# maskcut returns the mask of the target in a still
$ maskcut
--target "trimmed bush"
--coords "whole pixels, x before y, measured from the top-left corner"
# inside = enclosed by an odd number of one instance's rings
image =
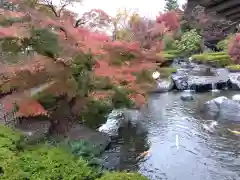
[[[225,67],[227,68],[227,69],[231,71],[240,71],[240,65],[230,65]]]
[[[100,178],[96,180],[147,180],[149,179],[143,176],[138,173],[131,173],[119,172],[116,172],[112,173],[107,173]]]
[[[230,56],[225,53],[227,52],[213,52],[211,53],[205,53],[192,55],[193,62],[194,61],[196,61],[202,63],[210,64],[215,65],[220,67],[224,67],[231,64]]]
[[[88,163],[81,158],[74,156],[71,152],[66,149],[58,147],[54,147],[46,144],[41,144],[33,146],[22,146],[20,150],[18,145],[21,140],[22,135],[8,128],[1,125],[0,128],[0,167],[2,172],[0,173],[1,180],[32,180],[55,179],[70,180],[68,179],[83,180],[87,180],[85,179],[93,180],[97,178],[97,174],[92,168],[88,166]]]

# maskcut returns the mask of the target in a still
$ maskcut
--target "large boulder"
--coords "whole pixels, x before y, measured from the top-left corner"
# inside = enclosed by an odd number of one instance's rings
[[[194,68],[184,74],[178,73],[172,75],[172,78],[174,83],[177,90],[184,90],[189,89],[194,90],[197,92],[201,92],[208,91],[214,89],[223,89],[227,87],[228,87],[229,80],[228,75],[228,71],[225,69],[209,69],[209,67],[204,65],[196,65]]]
[[[222,96],[206,102],[204,105],[203,110],[206,113],[214,117],[219,120],[224,120],[235,121],[240,122],[240,103],[237,103],[239,102],[227,98],[223,96]]]
[[[173,74],[172,77],[172,79],[175,85],[175,88],[178,90],[184,90],[188,89],[188,77],[187,75],[183,75]]]

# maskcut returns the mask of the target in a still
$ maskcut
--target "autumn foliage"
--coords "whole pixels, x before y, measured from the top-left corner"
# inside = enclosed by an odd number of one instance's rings
[[[5,74],[1,80],[1,93],[7,93],[13,91],[17,92],[19,97],[23,93],[21,101],[17,102],[20,107],[19,116],[29,116],[42,114],[46,115],[47,111],[32,96],[33,91],[36,91],[36,86],[40,87],[49,93],[55,96],[66,95],[70,98],[78,95],[80,91],[84,91],[83,95],[100,100],[113,95],[113,90],[107,90],[91,89],[89,85],[94,84],[92,77],[108,78],[113,86],[129,89],[131,91],[126,95],[139,107],[146,101],[146,93],[152,86],[149,82],[137,83],[135,73],[145,70],[154,71],[158,65],[162,63],[163,59],[157,55],[163,48],[162,37],[165,33],[170,31],[175,32],[179,27],[178,18],[175,12],[169,12],[166,14],[162,14],[153,21],[142,18],[129,24],[132,35],[131,41],[112,41],[111,37],[97,30],[111,25],[112,18],[103,11],[96,9],[90,11],[83,14],[82,18],[76,19],[76,15],[64,10],[55,17],[46,15],[37,8],[36,9],[23,3],[18,2],[19,8],[19,12],[4,10],[1,19],[11,23],[0,26],[0,38],[3,40],[7,38],[13,38],[9,44],[15,43],[16,47],[16,55],[19,62],[17,64],[11,65],[5,63],[1,65],[1,73]],[[78,54],[86,54],[90,53],[95,64],[90,65],[90,60],[82,61],[77,65],[75,60]],[[27,17],[25,21],[10,21],[14,18],[21,18]],[[79,69],[73,75],[73,69]],[[30,46],[32,49],[25,52]],[[20,54],[24,52],[24,57]],[[84,78],[81,74],[85,74]],[[22,99],[26,99],[25,103]],[[47,87],[44,86],[47,82]],[[8,103],[7,107],[10,107]]]
[[[238,64],[240,63],[240,33],[237,33],[231,40],[229,44],[228,51],[228,52],[232,59],[233,63]]]

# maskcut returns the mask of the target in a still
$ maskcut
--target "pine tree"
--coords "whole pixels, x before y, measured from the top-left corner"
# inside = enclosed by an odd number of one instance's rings
[[[179,6],[177,0],[166,0],[165,9],[166,12],[174,10],[179,8]]]

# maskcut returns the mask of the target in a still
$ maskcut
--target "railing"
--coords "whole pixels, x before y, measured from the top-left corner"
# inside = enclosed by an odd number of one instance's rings
[[[0,118],[0,122],[2,119],[2,123],[7,126],[11,127],[15,127],[18,122],[19,122],[19,118],[16,116],[17,110],[15,107],[12,111],[6,113],[6,111],[3,105],[1,103],[0,105],[0,111],[1,113]]]

